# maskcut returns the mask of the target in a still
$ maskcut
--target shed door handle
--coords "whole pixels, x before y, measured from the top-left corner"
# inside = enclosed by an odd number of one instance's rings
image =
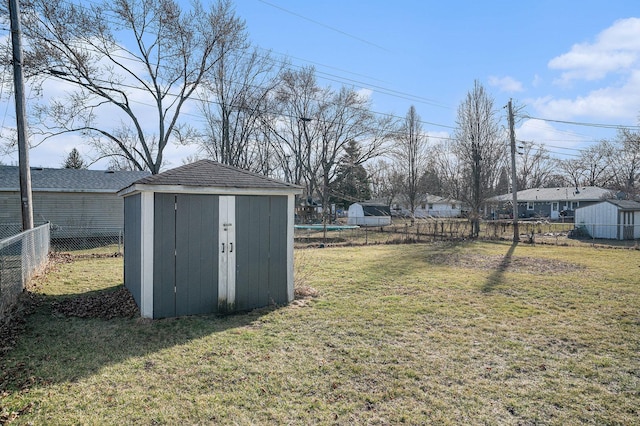
[[[230,252],[233,252],[233,243],[229,243],[230,245]]]
[[[222,243],[222,253],[226,252],[225,251],[225,243]]]

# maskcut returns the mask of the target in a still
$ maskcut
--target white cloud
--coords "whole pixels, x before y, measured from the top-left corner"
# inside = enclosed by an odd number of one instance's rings
[[[543,145],[548,145],[561,146],[565,149],[572,149],[581,145],[586,139],[584,135],[579,134],[569,131],[560,129],[548,122],[535,119],[528,119],[523,122],[521,126],[515,129],[516,135],[518,140],[532,142]],[[548,149],[557,151],[559,149],[551,147]]]
[[[361,99],[367,100],[371,99],[373,92],[371,89],[366,88],[362,88],[357,91],[357,92]]]
[[[431,144],[436,145],[444,142],[448,142],[451,137],[450,133],[446,131],[427,131],[426,134]]]
[[[634,68],[638,63],[640,56],[640,18],[629,18],[616,21],[612,26],[598,34],[594,43],[582,43],[573,45],[570,51],[554,58],[549,61],[548,66],[552,69],[564,71],[561,76],[556,82],[565,86],[575,80],[583,80],[592,81],[601,79],[613,72],[623,72]]]
[[[521,92],[524,90],[521,82],[518,81],[513,78],[508,76],[502,77],[490,76],[488,80],[489,85],[494,87],[498,87],[500,91],[505,92]]]
[[[617,21],[596,36],[594,41],[574,45],[570,51],[554,58],[548,63],[549,69],[561,71],[559,76],[553,82],[571,90],[570,95],[541,97],[526,102],[535,108],[536,116],[571,121],[585,121],[612,124],[636,124],[640,110],[640,18],[629,18]]]
[[[586,94],[572,99],[568,98],[553,98],[547,97],[535,99],[531,103],[541,116],[564,120],[571,120],[576,116],[587,117],[602,121],[608,120],[613,124],[631,124],[636,122],[640,108],[640,69],[632,72],[624,84],[620,86],[613,86],[594,89]]]
[[[532,82],[532,86],[535,88],[542,84],[543,80],[538,74],[535,74]]]

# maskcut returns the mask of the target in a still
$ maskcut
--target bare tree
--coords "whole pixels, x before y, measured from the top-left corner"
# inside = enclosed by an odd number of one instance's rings
[[[550,157],[547,149],[543,146],[537,146],[530,142],[521,141],[520,150],[516,168],[517,184],[517,189],[521,190],[525,189],[542,187],[546,186],[547,180],[551,175],[554,169],[554,164]]]
[[[269,95],[276,87],[284,63],[278,64],[268,53],[262,54],[256,49],[243,45],[229,47],[222,42],[217,48],[220,59],[213,68],[213,78],[205,81],[203,85],[203,99],[201,109],[207,124],[203,138],[199,139],[199,145],[206,156],[222,163],[256,171],[264,170],[264,150],[269,147],[259,144],[265,141],[261,134],[263,118],[268,108]]]
[[[469,216],[472,223],[472,237],[478,237],[483,205],[486,199],[494,194],[494,189],[505,161],[505,144],[502,138],[494,106],[494,101],[479,82],[475,80],[473,90],[468,93],[464,101],[459,107],[457,121],[458,127],[455,133],[456,142],[454,146],[454,151],[459,160],[465,165],[465,190],[461,193],[463,200],[467,202],[470,208]]]
[[[629,198],[636,196],[640,193],[640,132],[635,132],[629,129],[619,129],[616,140],[612,142],[615,149],[612,151],[611,164],[616,166],[612,168],[613,172],[612,181],[614,189],[625,192]]]
[[[584,184],[588,186],[594,186],[607,187],[611,181],[613,169],[611,162],[614,156],[615,148],[609,141],[604,140],[595,145],[581,152],[580,159],[584,172]]]
[[[394,200],[400,191],[401,185],[401,178],[391,164],[387,161],[383,159],[379,159],[376,161],[368,164],[366,167],[371,187],[372,197],[376,199],[383,199],[385,205],[391,206]]]
[[[270,108],[271,115],[264,118],[264,126],[268,128],[273,136],[271,140],[275,156],[287,180],[298,185],[305,185],[307,197],[313,197],[315,190],[315,181],[313,177],[316,172],[315,166],[312,162],[312,153],[316,148],[319,137],[319,126],[315,125],[320,118],[320,107],[329,98],[331,91],[327,88],[320,88],[316,81],[314,69],[310,67],[297,72],[290,70],[284,72]]]
[[[420,202],[426,197],[427,191],[424,185],[423,177],[427,172],[429,162],[427,146],[428,142],[427,136],[423,133],[419,115],[417,113],[413,104],[409,109],[395,139],[394,146],[391,151],[392,155],[396,161],[396,168],[402,177],[401,195],[406,202],[410,211],[412,224],[415,220],[415,211]]]
[[[278,112],[271,117],[270,127],[278,143],[274,145],[284,170],[294,183],[305,185],[307,197],[317,196],[321,201],[325,215],[329,210],[329,197],[338,171],[336,166],[350,143],[355,142],[359,145],[358,158],[350,159],[356,165],[360,165],[380,154],[381,145],[389,138],[392,120],[387,116],[379,118],[371,112],[370,100],[352,89],[342,88],[337,92],[327,87],[320,87],[317,83],[313,68],[306,68],[299,71],[288,71],[283,74],[282,83],[278,89],[276,99],[279,105]]]
[[[352,141],[356,142],[360,148],[358,157],[352,159],[354,165],[359,165],[379,155],[382,146],[389,136],[391,121],[387,116],[379,120],[371,111],[370,100],[354,90],[342,87],[339,92],[333,94],[319,109],[319,119],[317,123],[319,139],[315,145],[316,149],[312,153],[312,168],[319,172],[309,176],[316,181],[314,185],[318,190],[323,207],[325,221],[329,210],[329,196],[338,171],[337,166],[345,150]]]
[[[464,174],[464,165],[455,154],[455,145],[447,141],[443,141],[433,147],[434,166],[438,171],[442,188],[440,195],[445,195],[454,199],[463,200],[464,187],[465,183],[463,178]]]
[[[112,155],[117,151],[138,169],[159,173],[163,163],[163,153],[172,138],[191,134],[179,121],[184,106],[220,59],[219,45],[231,46],[244,41],[244,23],[235,17],[230,1],[224,0],[205,10],[198,0],[192,1],[191,8],[183,10],[178,2],[173,0],[107,0],[97,3],[78,4],[40,0],[29,0],[23,6],[26,13],[23,25],[27,46],[25,56],[32,81],[40,84],[49,77],[67,83],[72,88],[65,97],[53,100],[38,110],[42,129],[46,129],[48,135],[79,131],[90,137],[100,155]],[[122,134],[128,135],[129,144],[121,139]]]
[[[557,160],[556,164],[567,181],[573,186],[578,187],[583,185],[592,186],[608,187],[612,183],[619,168],[612,165],[617,161],[620,161],[618,150],[619,148],[615,143],[604,140],[596,145],[582,151],[578,158]]]
[[[559,159],[556,163],[557,167],[564,179],[566,181],[571,185],[576,187],[580,186],[583,181],[584,177],[584,169],[583,164],[577,157],[572,159]]]

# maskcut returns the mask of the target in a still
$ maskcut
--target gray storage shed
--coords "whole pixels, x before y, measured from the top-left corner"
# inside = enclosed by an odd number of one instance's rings
[[[124,197],[125,227],[124,282],[140,308],[142,317],[153,318],[173,317],[186,315],[243,311],[275,304],[285,304],[293,300],[293,252],[295,195],[303,192],[300,187],[208,160],[203,160],[138,180],[118,193]]]

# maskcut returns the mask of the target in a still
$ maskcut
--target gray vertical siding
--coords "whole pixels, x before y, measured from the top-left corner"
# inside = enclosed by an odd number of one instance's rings
[[[154,258],[153,267],[154,286],[153,291],[153,318],[159,318],[175,316],[175,282],[176,278],[175,263],[175,218],[175,194],[155,193],[154,198],[154,247],[153,254]]]
[[[269,240],[270,252],[270,265],[269,282],[270,294],[276,304],[284,304],[288,303],[287,288],[287,196],[269,196],[270,204],[270,236]]]
[[[176,270],[176,316],[210,313],[217,310],[218,296],[218,254],[217,250],[218,232],[219,197],[210,195],[178,194],[177,199],[176,226]]]
[[[153,318],[159,318],[187,315],[213,313],[218,311],[218,273],[219,195],[206,194],[171,194],[155,193],[154,198],[154,253],[153,272],[154,280],[153,303]],[[288,303],[287,292],[287,196],[236,196],[235,240],[236,266],[235,310],[248,310],[273,304],[284,304]],[[129,207],[132,211],[140,209],[140,199],[138,195],[135,201],[127,202],[127,221],[132,220],[132,227],[140,228],[139,217],[129,219]],[[125,270],[125,276],[138,273],[141,260],[127,257],[125,262],[137,264]],[[138,285],[136,301],[141,297]]]
[[[238,310],[246,310],[266,306],[273,303],[280,304],[287,303],[287,243],[286,239],[287,207],[287,196],[237,196],[236,201],[236,239],[237,243],[236,274],[236,305]]]
[[[125,249],[124,256],[124,281],[126,288],[130,291],[139,307],[141,304],[141,238],[141,194],[137,194],[132,196],[125,198],[124,203],[125,230],[124,237],[124,245]]]
[[[267,242],[269,233],[268,214],[268,197],[238,196],[236,200],[236,240],[237,244],[236,261],[236,306],[238,310],[247,310],[268,304],[269,249]]]

